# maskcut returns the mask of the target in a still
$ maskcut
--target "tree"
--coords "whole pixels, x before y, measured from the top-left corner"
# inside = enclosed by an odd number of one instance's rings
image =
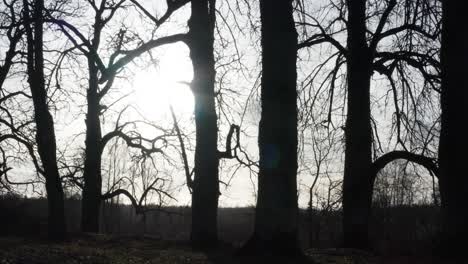
[[[327,44],[335,49],[326,60],[315,68],[310,81],[312,84],[321,69],[328,69],[328,63],[333,64],[332,69],[326,76],[320,87],[329,82],[329,113],[327,123],[333,125],[332,111],[334,107],[334,96],[337,92],[338,82],[342,79],[342,87],[346,87],[346,112],[346,119],[344,127],[345,143],[345,152],[343,190],[343,221],[344,243],[345,247],[368,248],[368,225],[372,198],[373,182],[379,169],[395,159],[405,159],[436,170],[434,159],[427,156],[429,143],[434,141],[432,125],[430,130],[423,125],[431,111],[424,112],[420,101],[435,98],[429,91],[437,91],[439,62],[436,54],[440,20],[437,11],[437,3],[433,1],[370,1],[360,0],[332,1],[325,9],[327,15],[334,8],[337,17],[321,19],[311,18],[312,22],[302,21],[298,23],[316,30],[312,35],[306,30],[305,39],[299,44],[299,48]],[[389,94],[393,97],[394,116],[389,141],[395,141],[395,150],[385,153],[381,145],[376,122],[372,114],[371,103],[376,104],[371,95],[371,87],[378,83],[372,80],[373,74],[379,74],[388,81]],[[422,82],[411,82],[412,74],[421,76]],[[346,64],[346,78],[340,77],[340,68]],[[416,87],[421,90],[421,98],[415,99]],[[341,44],[340,39],[347,39],[346,45]],[[309,18],[308,14],[302,10],[303,16]],[[420,137],[418,129],[424,131]]]
[[[296,71],[297,37],[293,16],[293,0],[278,1],[262,0],[260,4],[262,35],[261,39],[262,49],[261,118],[259,126],[259,141],[260,164],[258,182],[258,195],[254,231],[252,236],[245,246],[245,249],[253,253],[282,254],[296,255],[300,253],[297,237],[297,221],[298,214],[296,176],[298,167],[297,158],[297,98],[296,85],[297,75]]]
[[[2,51],[0,70],[0,148],[2,159],[0,162],[0,190],[5,191],[12,191],[11,185],[27,185],[27,182],[17,182],[11,181],[8,177],[8,172],[12,169],[8,165],[8,159],[20,158],[22,146],[26,149],[38,172],[42,171],[37,162],[34,148],[34,144],[30,141],[29,133],[25,131],[28,126],[31,122],[31,118],[24,118],[24,112],[27,112],[25,108],[19,109],[12,106],[23,99],[30,101],[31,97],[21,88],[11,90],[6,84],[7,78],[15,74],[13,66],[18,63],[20,53],[20,43],[24,35],[24,31],[22,27],[20,11],[21,9],[21,1],[17,0],[13,0],[9,2],[5,1],[0,4],[0,34],[2,43],[7,43]],[[13,142],[17,143],[19,148],[14,148]]]
[[[442,238],[441,242],[442,248],[449,257],[462,256],[464,248],[462,245],[468,234],[468,213],[466,201],[466,195],[468,191],[468,179],[465,164],[467,156],[468,141],[464,127],[468,120],[466,105],[468,101],[468,82],[466,78],[468,71],[466,64],[468,57],[468,37],[460,32],[467,32],[464,3],[460,1],[443,1],[443,22],[441,56],[442,72],[441,103],[442,116],[439,146],[439,155],[440,177],[439,181],[442,206]]]
[[[101,171],[102,153],[105,145],[102,141],[101,121],[100,118],[102,114],[102,99],[111,88],[116,74],[110,75],[109,79],[104,87],[100,90],[99,81],[99,69],[95,61],[94,56],[99,56],[98,53],[100,47],[102,32],[107,23],[111,20],[124,1],[120,1],[114,4],[102,0],[100,6],[91,1],[90,3],[95,13],[95,20],[93,26],[92,38],[89,42],[90,50],[95,51],[87,55],[88,73],[88,87],[86,96],[87,100],[86,125],[85,156],[83,176],[84,180],[82,199],[81,230],[84,232],[99,232],[99,225],[101,201],[102,177]],[[120,36],[119,42],[122,46],[122,38],[125,36]],[[105,11],[109,11],[108,15],[104,16]]]
[[[134,36],[130,36],[123,25],[112,43],[114,50],[110,52],[107,67],[103,62],[109,47],[102,47],[101,43],[103,40],[104,30],[115,16],[119,10],[124,9],[125,0],[115,1],[103,0],[98,4],[93,1],[87,1],[91,8],[95,12],[92,28],[91,39],[87,39],[83,33],[78,28],[64,20],[55,18],[49,14],[48,21],[56,24],[71,41],[86,57],[88,86],[86,96],[86,133],[83,175],[84,179],[82,201],[81,229],[85,232],[99,232],[99,225],[101,201],[120,194],[129,195],[124,190],[120,190],[102,195],[102,174],[101,169],[103,152],[108,142],[115,138],[121,138],[129,147],[141,150],[144,156],[163,152],[154,144],[160,140],[166,140],[162,137],[158,136],[153,139],[144,138],[136,130],[125,134],[124,129],[129,126],[134,125],[134,121],[120,124],[118,119],[114,130],[103,134],[101,124],[101,119],[104,113],[109,107],[104,104],[104,100],[113,87],[114,81],[118,74],[125,66],[136,58],[156,47],[184,40],[186,34],[179,34],[163,37],[140,43],[133,50],[126,50],[126,46],[130,45]],[[188,0],[169,1],[164,15],[158,19],[154,17],[135,0],[133,0],[136,9],[141,11],[155,23],[155,29],[159,28],[173,13],[186,4]],[[145,148],[145,142],[152,146]]]
[[[192,14],[189,21],[189,30],[187,44],[189,48],[194,72],[194,77],[191,84],[191,88],[195,98],[195,113],[196,141],[194,171],[194,177],[192,186],[192,210],[191,241],[194,246],[201,247],[208,247],[216,245],[218,239],[217,234],[217,216],[219,189],[219,156],[217,148],[218,132],[215,102],[215,74],[214,46],[215,8],[216,0],[191,0]]]
[[[370,168],[372,161],[372,139],[370,101],[370,79],[372,72],[372,56],[368,48],[366,38],[366,0],[360,0],[352,1],[348,0],[348,39],[347,43],[349,51],[347,63],[348,101],[347,116],[345,132],[346,145],[345,150],[345,162],[343,188],[343,216],[344,242],[345,246],[362,247],[367,247],[367,231],[371,201],[372,185],[370,173]]]
[[[48,234],[51,239],[61,240],[65,238],[66,231],[62,183],[61,182],[57,164],[56,142],[53,117],[51,115],[47,101],[47,93],[45,85],[43,49],[43,26],[44,20],[43,16],[44,8],[44,0],[35,0],[33,6],[33,15],[31,19],[29,8],[29,4],[27,0],[23,0],[24,16],[24,27],[26,31],[27,41],[27,66],[28,80],[30,87],[34,109],[34,117],[36,125],[36,139],[39,154],[42,164],[46,181],[46,186],[48,206]]]
[[[372,38],[368,44],[366,33],[367,29],[366,22],[366,1],[355,1],[347,0],[348,12],[348,53],[347,64],[348,104],[345,134],[346,142],[344,180],[343,187],[343,216],[344,244],[349,247],[368,248],[368,224],[372,199],[373,183],[376,176],[376,172],[386,164],[383,160],[387,157],[389,161],[403,158],[420,164],[435,171],[437,170],[433,160],[422,155],[417,155],[407,151],[396,151],[388,153],[373,162],[372,153],[372,142],[373,134],[371,124],[370,94],[371,76],[375,70],[387,76],[394,92],[394,96],[396,96],[395,86],[392,77],[393,66],[384,66],[383,61],[391,60],[395,63],[399,60],[404,60],[404,58],[398,58],[400,53],[410,57],[406,63],[417,69],[423,66],[423,62],[411,62],[413,54],[417,59],[420,55],[404,49],[395,51],[391,56],[377,50],[378,44],[382,39],[391,35],[396,31],[403,31],[407,28],[411,28],[411,24],[404,24],[404,26],[383,31],[385,25],[388,21],[390,13],[395,9],[398,1],[392,0],[388,1],[387,5],[382,14]],[[398,134],[397,141],[405,148],[400,135],[400,119],[402,114],[398,108],[398,102],[395,103],[398,126],[397,130]],[[431,82],[430,74],[420,69],[421,74],[425,77],[427,82]],[[414,30],[424,35],[424,29],[416,27]],[[408,77],[401,73],[400,77],[404,80]],[[432,62],[431,65],[437,65],[437,62]],[[385,70],[379,70],[382,65]],[[379,163],[384,163],[379,167]]]

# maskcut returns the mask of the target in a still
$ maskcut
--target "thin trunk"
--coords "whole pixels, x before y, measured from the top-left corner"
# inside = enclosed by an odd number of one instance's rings
[[[345,134],[346,145],[343,190],[343,220],[344,246],[354,248],[368,248],[368,226],[372,195],[372,176],[371,172],[372,156],[372,136],[370,116],[370,79],[372,70],[371,57],[366,40],[366,24],[365,20],[366,0],[348,0],[348,38],[347,42],[349,51],[347,61],[347,90],[348,95],[347,116]]]
[[[192,14],[189,23],[189,40],[190,56],[193,64],[194,76],[191,87],[194,94],[195,100],[196,144],[193,190],[192,195],[192,218],[191,241],[194,246],[201,247],[209,247],[217,244],[217,216],[219,189],[218,169],[219,161],[217,146],[217,117],[215,105],[215,64],[213,51],[214,39],[215,11],[215,0],[192,0]]]
[[[465,126],[468,122],[468,114],[465,106],[468,101],[468,82],[466,78],[468,71],[466,64],[468,60],[468,47],[467,26],[463,1],[443,1],[443,23],[441,57],[442,69],[441,105],[442,111],[441,132],[439,146],[440,193],[441,195],[443,227],[442,241],[443,249],[452,256],[461,256],[466,248],[462,246],[468,235],[468,205],[465,200],[468,192],[468,178],[466,166],[468,143]]]
[[[101,142],[100,105],[100,101],[98,95],[98,69],[92,60],[89,60],[88,66],[89,68],[89,85],[87,93],[87,105],[86,128],[85,154],[84,181],[84,185],[82,203],[82,232],[99,232],[99,224],[101,200],[101,188],[102,184],[101,169]]]
[[[46,188],[48,204],[48,234],[51,239],[58,240],[64,240],[66,233],[66,228],[65,221],[63,191],[57,165],[56,148],[56,142],[53,119],[47,104],[47,93],[45,87],[43,47],[43,20],[42,13],[44,8],[44,4],[43,0],[36,0],[34,6],[34,16],[33,20],[34,26],[34,33],[29,24],[25,26],[27,33],[28,57],[28,83],[29,81],[34,107],[34,116],[36,124],[36,139],[39,153],[43,167],[46,181]],[[30,21],[28,2],[24,0],[25,16],[26,23]]]
[[[295,255],[300,254],[297,233],[298,224],[297,181],[297,102],[296,82],[297,78],[296,66],[297,46],[297,36],[293,16],[292,0],[273,1],[269,0],[261,0],[260,5],[262,28],[262,70],[261,101],[262,111],[259,132],[260,168],[258,182],[258,195],[254,231],[253,235],[245,247],[250,253],[259,254],[276,254]]]

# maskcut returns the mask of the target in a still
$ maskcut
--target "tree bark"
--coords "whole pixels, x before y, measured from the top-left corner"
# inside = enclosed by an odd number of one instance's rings
[[[29,13],[28,1],[24,0],[25,27],[27,32],[28,79],[32,96],[34,108],[34,117],[36,124],[36,138],[38,149],[42,164],[46,181],[46,187],[48,206],[48,234],[50,239],[57,240],[63,240],[66,235],[63,192],[57,164],[56,149],[56,141],[53,118],[49,110],[47,102],[47,94],[45,86],[43,49],[43,14],[44,4],[43,0],[38,0],[34,1],[34,17],[31,21]],[[29,21],[33,22],[34,32],[31,28]]]
[[[102,137],[101,133],[100,114],[100,100],[98,94],[98,69],[93,60],[88,59],[89,85],[87,93],[87,105],[86,128],[85,153],[84,180],[84,184],[82,202],[82,209],[81,228],[83,232],[90,232],[95,233],[99,232],[99,226],[101,199],[101,189],[102,185],[101,168],[101,141]]]
[[[372,64],[371,55],[366,40],[366,19],[365,15],[366,5],[366,0],[347,0],[348,10],[348,29],[347,86],[348,91],[347,114],[345,133],[346,146],[345,151],[345,162],[343,188],[343,220],[344,246],[363,249],[368,247],[368,226],[372,195],[372,175],[371,171],[372,159],[372,141],[370,101],[370,80],[372,72]]]
[[[297,185],[296,178],[298,165],[297,160],[297,94],[296,87],[297,75],[296,68],[297,46],[297,36],[293,16],[292,0],[261,0],[260,5],[262,28],[262,66],[261,103],[262,109],[259,127],[259,138],[260,168],[258,182],[258,197],[256,209],[254,232],[252,236],[245,246],[245,250],[254,254],[267,254],[296,255],[300,254],[297,235],[298,222]]]
[[[211,247],[216,245],[218,240],[217,231],[217,218],[219,187],[218,171],[219,159],[217,147],[217,117],[215,105],[215,75],[214,46],[215,6],[215,0],[192,0],[192,13],[189,23],[189,33],[188,44],[194,72],[194,77],[191,86],[195,99],[195,114],[196,136],[195,161],[192,200],[192,215],[191,238],[192,245],[198,247]]]
[[[468,116],[466,105],[468,101],[468,82],[466,78],[468,71],[466,64],[468,60],[468,38],[466,33],[468,29],[466,21],[464,3],[463,1],[443,1],[443,22],[441,56],[442,73],[441,104],[442,113],[441,122],[441,131],[439,145],[439,168],[440,176],[439,181],[442,206],[442,235],[441,243],[443,251],[451,256],[461,256],[465,248],[463,243],[468,235],[468,205],[465,200],[468,192],[468,178],[466,166],[468,143],[465,126],[468,122]]]

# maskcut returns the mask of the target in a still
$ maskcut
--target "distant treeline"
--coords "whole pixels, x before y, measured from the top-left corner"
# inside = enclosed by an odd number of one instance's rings
[[[373,249],[380,254],[424,254],[429,251],[438,231],[439,208],[431,205],[413,205],[384,208],[380,207],[375,208],[371,220],[370,233]],[[144,235],[169,240],[188,240],[190,235],[191,212],[190,207],[164,207],[142,214],[136,214],[134,209],[131,205],[106,203],[102,205],[100,227],[102,233],[120,235]],[[47,237],[47,201],[43,198],[32,199],[9,195],[0,197],[0,209],[2,213],[0,220],[0,235],[18,235],[36,237]],[[342,220],[340,211],[334,211],[308,210],[304,209],[300,211],[299,224],[299,238],[302,248],[332,248],[341,246],[342,234]],[[253,229],[254,219],[254,207],[239,207],[237,208],[219,208],[218,213],[219,234],[221,239],[236,246],[240,246],[247,240]],[[77,199],[65,199],[67,225],[71,233],[80,233],[80,223],[81,201]]]

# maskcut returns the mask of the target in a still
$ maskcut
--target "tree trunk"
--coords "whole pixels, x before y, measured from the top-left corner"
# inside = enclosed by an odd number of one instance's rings
[[[260,168],[258,182],[258,197],[256,211],[254,231],[253,235],[245,247],[250,253],[261,254],[268,254],[295,255],[300,254],[297,235],[298,222],[297,188],[297,116],[297,97],[296,86],[297,76],[296,67],[297,45],[297,35],[293,17],[292,0],[273,1],[269,0],[261,0],[260,5],[262,28],[262,65],[261,104],[262,108],[261,119],[259,126],[259,140]]]
[[[347,83],[348,95],[347,116],[345,132],[346,145],[343,190],[343,220],[344,246],[354,248],[368,248],[368,226],[372,195],[372,177],[371,173],[372,155],[372,140],[370,102],[370,79],[372,71],[371,55],[366,40],[366,24],[365,20],[366,0],[348,0],[348,32]]]
[[[101,142],[100,105],[100,101],[98,95],[98,70],[93,60],[89,59],[88,61],[89,73],[89,85],[87,93],[87,105],[86,128],[85,154],[84,181],[84,185],[82,201],[82,224],[81,228],[83,232],[91,232],[95,233],[99,232],[99,224],[101,200],[101,187],[102,183],[101,172]]]
[[[51,239],[58,240],[64,240],[66,233],[66,228],[65,221],[63,191],[57,165],[56,148],[56,142],[53,118],[49,111],[47,100],[47,93],[45,87],[43,47],[43,20],[42,13],[44,8],[44,4],[43,0],[36,0],[34,6],[34,34],[30,26],[26,24],[28,50],[28,81],[30,85],[34,108],[34,116],[36,124],[36,138],[38,149],[44,172],[48,204],[48,234]],[[30,22],[28,5],[27,1],[23,1],[25,10],[25,19],[26,23]]]
[[[468,206],[466,196],[468,192],[468,178],[466,166],[468,143],[465,126],[468,122],[468,114],[466,110],[466,105],[468,101],[468,82],[466,78],[468,71],[466,64],[468,60],[468,38],[466,33],[468,29],[465,16],[464,1],[443,1],[443,24],[441,53],[442,75],[441,100],[442,115],[441,122],[441,132],[439,146],[439,168],[440,176],[439,180],[442,205],[442,249],[448,254],[461,256],[464,252],[463,242],[468,235]]]
[[[192,13],[189,23],[189,37],[188,44],[194,72],[194,76],[191,87],[195,98],[196,147],[195,152],[195,161],[192,200],[192,216],[191,243],[197,247],[210,247],[217,244],[217,218],[219,187],[218,170],[219,160],[217,146],[217,117],[215,105],[215,64],[213,51],[214,39],[215,11],[215,0],[192,0]]]

